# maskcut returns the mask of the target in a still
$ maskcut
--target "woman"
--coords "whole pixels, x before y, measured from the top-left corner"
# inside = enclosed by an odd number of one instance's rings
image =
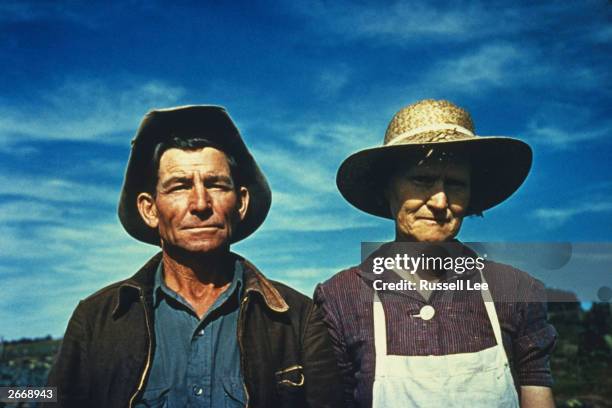
[[[399,111],[389,124],[383,146],[357,152],[343,162],[337,174],[337,185],[344,197],[357,208],[373,215],[394,219],[396,242],[384,245],[359,265],[340,272],[316,288],[314,298],[324,312],[344,378],[345,398],[350,406],[370,407],[443,406],[515,406],[540,407],[553,406],[549,358],[557,336],[554,328],[547,323],[543,285],[527,274],[509,266],[486,261],[454,239],[466,215],[476,215],[504,201],[518,189],[529,172],[532,156],[530,147],[522,141],[503,137],[477,137],[468,112],[447,101],[422,100]],[[466,271],[467,263],[475,267]]]

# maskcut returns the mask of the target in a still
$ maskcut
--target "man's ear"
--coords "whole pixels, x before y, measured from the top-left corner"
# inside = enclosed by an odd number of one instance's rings
[[[250,198],[250,196],[249,192],[247,188],[243,186],[242,186],[238,189],[237,193],[239,202],[238,203],[238,212],[240,216],[240,221],[244,220],[246,216]]]
[[[145,223],[150,227],[155,229],[158,227],[159,221],[155,200],[150,193],[142,192],[137,197],[137,207],[141,217]]]

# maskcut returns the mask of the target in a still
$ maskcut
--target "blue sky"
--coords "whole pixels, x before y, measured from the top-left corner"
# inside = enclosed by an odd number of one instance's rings
[[[344,201],[335,188],[335,172],[343,159],[356,150],[380,144],[389,120],[399,108],[423,98],[447,98],[472,112],[478,134],[516,136],[532,144],[535,164],[524,186],[504,204],[485,213],[485,218],[467,218],[459,237],[466,241],[539,242],[562,241],[604,242],[612,240],[611,119],[612,6],[607,1],[533,2],[387,2],[251,2],[247,5],[197,2],[172,5],[153,1],[88,4],[49,2],[5,1],[0,4],[0,244],[0,331],[7,338],[47,335],[60,336],[76,303],[105,284],[130,276],[157,248],[131,239],[117,221],[116,206],[131,139],[144,113],[151,108],[188,104],[220,104],[226,106],[273,187],[273,207],[259,232],[234,248],[271,277],[288,283],[310,296],[315,284],[360,260],[360,242],[392,239],[393,223],[361,213]]]

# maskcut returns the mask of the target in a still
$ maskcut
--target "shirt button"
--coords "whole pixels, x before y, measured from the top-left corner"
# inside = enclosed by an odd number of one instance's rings
[[[435,314],[435,309],[430,305],[426,305],[421,308],[421,309],[419,313],[419,317],[424,320],[429,320],[433,318]]]
[[[198,386],[194,386],[193,389],[194,395],[199,396],[203,394],[203,390],[202,388]]]

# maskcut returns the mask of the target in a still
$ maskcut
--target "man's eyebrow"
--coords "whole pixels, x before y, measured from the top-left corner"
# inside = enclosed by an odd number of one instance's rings
[[[454,182],[460,182],[464,183],[470,180],[470,178],[469,177],[457,176],[449,176],[451,177],[446,177],[446,180]]]
[[[439,172],[436,171],[429,168],[423,167],[418,167],[404,173],[404,175],[409,177],[416,176],[432,176],[434,177],[439,176]]]
[[[222,182],[226,183],[230,185],[233,185],[233,181],[231,177],[227,175],[223,174],[209,173],[204,175],[204,182],[212,183],[217,182]]]
[[[228,175],[213,173],[206,173],[203,177],[203,181],[208,183],[213,182],[224,182],[228,184],[233,184],[232,178]],[[188,176],[180,175],[176,175],[178,176],[173,176],[165,180],[161,183],[161,187],[164,188],[176,183],[180,183],[191,184],[193,181],[192,177]]]
[[[192,181],[193,180],[189,177],[185,176],[173,176],[168,179],[163,181],[161,184],[162,187],[166,187],[175,183],[191,183]]]

